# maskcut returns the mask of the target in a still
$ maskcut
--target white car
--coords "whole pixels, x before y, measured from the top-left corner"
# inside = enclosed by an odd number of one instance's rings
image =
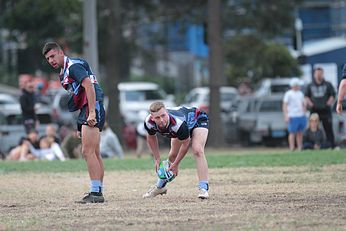
[[[293,77],[291,78],[266,78],[261,81],[258,86],[258,87],[254,93],[255,97],[259,97],[274,94],[283,94],[288,90],[290,89],[290,81],[291,81]]]
[[[209,106],[209,88],[207,87],[199,87],[191,90],[186,96],[184,102],[184,106],[196,107],[207,112],[208,112]],[[238,95],[238,93],[237,89],[233,87],[223,86],[220,89],[220,104],[221,110],[225,112],[229,111],[233,103],[235,103]]]
[[[175,107],[176,105],[174,102],[174,97],[167,95],[164,91],[158,84],[150,82],[123,82],[118,84],[119,95],[120,107],[120,111],[126,123],[138,123],[141,119],[139,115],[141,111],[148,111],[150,104],[156,101],[162,101],[166,107]]]

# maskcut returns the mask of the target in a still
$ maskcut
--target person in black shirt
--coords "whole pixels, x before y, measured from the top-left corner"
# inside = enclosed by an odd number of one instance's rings
[[[317,113],[322,121],[323,126],[327,139],[333,149],[335,146],[334,135],[332,123],[332,105],[334,101],[335,97],[335,91],[331,83],[324,79],[324,70],[320,67],[314,68],[314,81],[308,85],[306,89],[305,96],[307,107],[311,113]]]
[[[37,118],[35,110],[35,105],[36,101],[35,94],[35,86],[33,81],[31,80],[30,80],[25,83],[23,88],[22,90],[22,94],[20,97],[20,103],[22,112],[23,120],[24,127],[27,134],[33,129],[37,129]]]

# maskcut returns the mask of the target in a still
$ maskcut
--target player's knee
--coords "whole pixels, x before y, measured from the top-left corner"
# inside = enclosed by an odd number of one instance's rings
[[[204,155],[204,151],[203,148],[199,147],[192,147],[192,151],[194,156],[197,157],[202,157]]]

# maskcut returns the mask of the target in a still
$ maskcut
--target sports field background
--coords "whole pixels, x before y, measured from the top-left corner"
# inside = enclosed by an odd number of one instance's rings
[[[151,157],[137,159],[133,156],[129,156],[124,160],[113,159],[105,160],[106,172],[104,181],[106,203],[82,205],[73,203],[88,191],[88,177],[84,160],[72,160],[64,162],[10,162],[4,161],[0,162],[0,230],[162,230],[330,230],[346,230],[346,156],[343,150],[338,151],[290,152],[279,150],[206,150],[210,169],[210,200],[201,200],[197,198],[197,181],[193,158],[190,153],[183,161],[179,175],[168,187],[168,194],[151,199],[142,199],[142,194],[156,181]]]

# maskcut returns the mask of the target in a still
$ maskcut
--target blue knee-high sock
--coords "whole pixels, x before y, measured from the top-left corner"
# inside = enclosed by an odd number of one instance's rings
[[[101,193],[102,191],[102,184],[100,180],[91,180],[90,188],[90,192],[94,192]]]
[[[208,181],[200,181],[199,183],[199,187],[200,189],[204,189],[208,191],[209,187]]]
[[[168,182],[167,180],[159,179],[158,179],[157,183],[157,187],[160,188],[161,188],[165,187]]]

